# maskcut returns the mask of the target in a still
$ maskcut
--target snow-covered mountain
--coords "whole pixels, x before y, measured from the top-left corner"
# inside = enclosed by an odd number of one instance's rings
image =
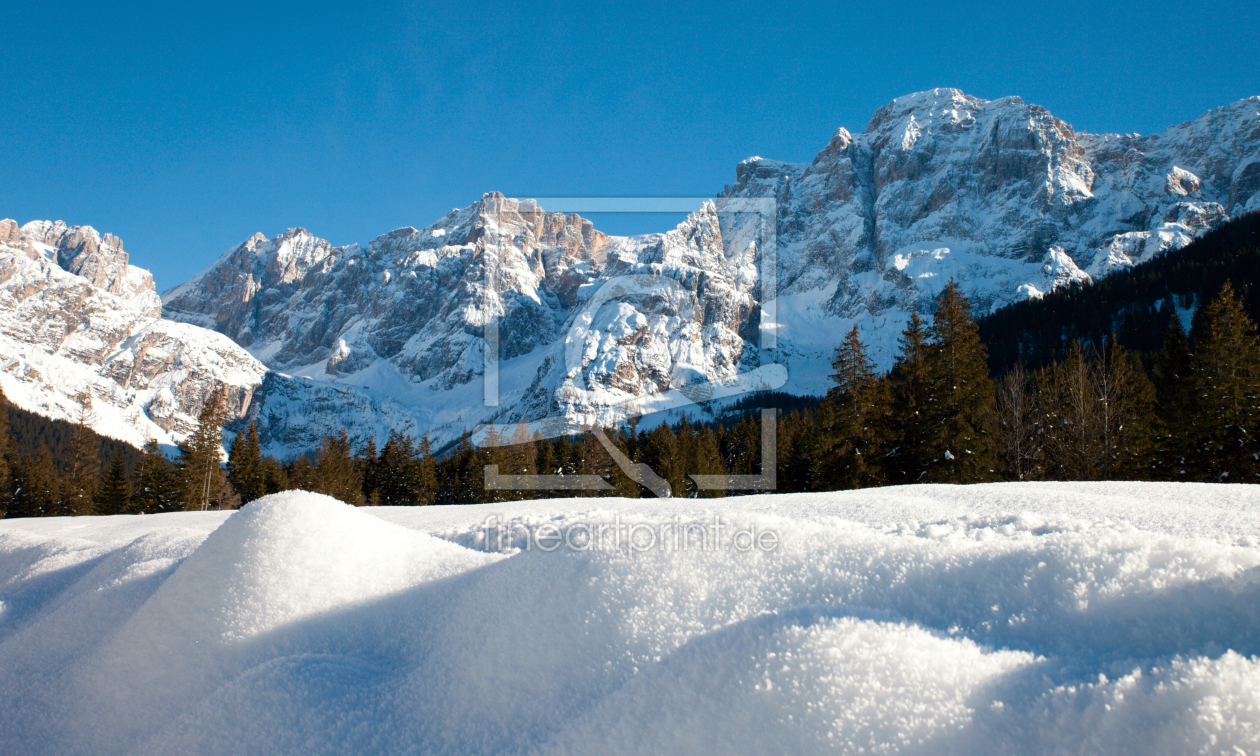
[[[0,220],[0,382],[8,398],[19,407],[50,417],[73,420],[79,408],[74,396],[86,388],[92,392],[97,432],[140,446],[152,437],[169,446],[190,431],[211,387],[227,385],[232,408],[243,413],[266,372],[264,366],[222,334],[160,318],[161,303],[148,272],[130,265],[121,240],[109,234],[102,236],[91,227],[67,227],[64,223],[33,222],[20,227],[12,220]]]
[[[753,372],[770,361],[788,367],[788,391],[823,392],[830,352],[848,326],[859,325],[883,365],[892,361],[896,336],[911,310],[929,311],[932,298],[951,276],[961,283],[981,313],[1075,280],[1103,276],[1182,244],[1223,219],[1260,207],[1260,98],[1248,98],[1154,136],[1080,134],[1044,109],[1012,97],[987,102],[949,88],[903,96],[878,111],[860,135],[841,128],[812,162],[797,164],[754,158],[742,162],[721,198],[772,198],[778,202],[776,351],[759,352],[761,242],[755,215],[725,213],[705,204],[672,232],[633,238],[606,237],[584,220],[493,193],[421,230],[401,228],[362,246],[335,247],[299,228],[269,240],[258,234],[227,253],[205,273],[164,295],[167,316],[224,332],[274,370],[355,386],[408,408],[417,425],[444,441],[475,424],[562,417],[572,421],[615,420],[627,402],[640,410],[676,404],[677,389],[708,382],[729,386],[750,373],[763,384],[775,376]],[[500,319],[500,404],[484,405],[482,331],[489,316]],[[590,299],[602,285],[623,276],[648,276],[633,295]]]
[[[753,157],[737,165],[735,181],[670,232],[629,238],[604,235],[584,219],[492,193],[420,230],[400,228],[363,245],[337,247],[299,227],[272,238],[256,235],[230,250],[202,274],[162,296],[163,321],[156,321],[151,282],[128,265],[116,238],[45,222],[9,227],[12,263],[88,289],[105,310],[129,313],[116,331],[128,334],[74,363],[104,366],[141,327],[175,329],[209,353],[227,355],[251,377],[237,379],[241,414],[258,422],[270,450],[292,454],[345,427],[358,440],[393,429],[429,433],[439,445],[484,422],[609,423],[639,412],[677,409],[691,400],[783,383],[797,394],[825,391],[830,353],[846,329],[858,324],[881,364],[891,363],[898,334],[911,311],[930,312],[932,298],[952,276],[963,286],[980,312],[1143,262],[1230,217],[1260,208],[1260,97],[1247,98],[1153,136],[1080,134],[1044,109],[1012,97],[987,102],[947,88],[901,97],[878,111],[861,134],[841,128],[810,163],[793,164]],[[728,212],[744,198],[778,203],[773,259],[757,214]],[[485,336],[498,332],[497,394],[487,401]],[[776,306],[763,308],[772,289],[761,268],[775,260]],[[55,338],[39,348],[45,354],[69,355]],[[775,334],[776,349],[759,349],[762,330]],[[233,351],[202,329],[211,329],[243,348]],[[19,316],[5,333],[32,327]],[[16,340],[42,344],[33,332]],[[137,411],[152,413],[142,396]]]

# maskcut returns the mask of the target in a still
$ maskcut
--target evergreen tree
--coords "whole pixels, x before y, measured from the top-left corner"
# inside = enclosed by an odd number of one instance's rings
[[[466,430],[457,442],[444,461],[445,470],[441,483],[444,499],[441,503],[456,504],[478,503],[482,498],[484,491],[484,469],[477,454],[477,450],[472,445],[469,434]]]
[[[617,431],[610,430],[606,433],[614,446],[618,449],[633,463],[640,462],[637,446],[637,429],[633,421],[628,429]],[[611,482],[615,488],[610,495],[619,497],[632,498],[641,498],[641,486],[618,468],[613,470]]]
[[[678,437],[666,422],[647,432],[643,448],[644,460],[656,474],[670,483],[670,496],[684,496],[686,491],[680,457],[680,450]]]
[[[801,412],[793,412],[786,423],[779,423],[779,431],[783,437],[778,440],[779,457],[781,470],[779,480],[781,489],[787,492],[800,492],[826,490],[828,486],[823,461],[826,457],[827,439],[822,429],[831,423],[826,404],[819,406],[812,418]]]
[[[68,514],[63,507],[58,475],[51,454],[46,447],[41,446],[35,455],[24,456],[15,467],[13,472],[14,486],[12,503],[7,517],[31,517],[54,516]]]
[[[174,484],[168,471],[169,465],[161,451],[156,439],[150,439],[145,445],[138,472],[138,481],[131,502],[131,511],[139,513],[150,514],[181,508],[178,489]]]
[[[1157,468],[1155,475],[1164,480],[1185,480],[1187,473],[1186,459],[1192,448],[1192,437],[1197,406],[1191,356],[1188,341],[1180,320],[1174,314],[1165,333],[1162,348],[1156,358],[1153,383],[1157,400],[1158,433],[1154,455]]]
[[[88,515],[93,513],[93,502],[100,465],[97,455],[97,440],[91,429],[96,420],[92,405],[92,395],[90,390],[84,389],[74,397],[77,403],[66,474],[62,487],[63,506],[68,515]]]
[[[229,456],[227,464],[227,479],[231,484],[243,503],[248,503],[265,495],[265,474],[263,469],[260,443],[254,423],[251,422],[244,434],[239,434],[234,438],[229,450]]]
[[[884,457],[889,483],[898,484],[920,482],[936,452],[930,447],[934,438],[929,425],[928,408],[931,382],[928,358],[928,332],[917,312],[913,312],[899,340],[899,356],[889,376],[890,407],[883,433],[889,450]]]
[[[1096,378],[1093,365],[1079,343],[1074,343],[1065,358],[1042,371],[1038,381],[1045,411],[1043,427],[1048,476],[1060,480],[1097,480],[1100,476],[1099,463],[1103,455],[1101,425],[1095,393]]]
[[[436,461],[433,455],[430,441],[427,434],[422,435],[415,447],[409,471],[409,485],[412,500],[415,505],[428,505],[435,502],[438,485],[436,467]]]
[[[380,504],[387,506],[409,506],[413,504],[410,480],[413,461],[413,443],[410,437],[392,430],[389,438],[381,450],[375,473]]]
[[[262,458],[261,467],[263,472],[264,488],[265,494],[268,495],[291,489],[286,471],[282,463],[271,455]]]
[[[380,506],[380,495],[379,491],[377,450],[373,436],[369,436],[367,440],[357,453],[356,457],[359,470],[363,480],[362,491],[367,506]]]
[[[359,505],[363,502],[361,472],[351,452],[351,445],[346,433],[342,431],[338,437],[325,437],[315,469],[319,492],[353,505]]]
[[[182,508],[186,510],[201,510],[211,508],[212,502],[218,499],[224,483],[218,479],[225,476],[222,467],[222,426],[227,418],[226,397],[223,387],[218,387],[211,391],[199,413],[197,427],[180,447],[179,468]]]
[[[1257,340],[1255,323],[1248,317],[1231,286],[1227,282],[1217,297],[1202,311],[1200,327],[1196,333],[1192,368],[1198,413],[1194,435],[1194,460],[1199,479],[1235,482],[1257,482],[1260,478],[1260,441],[1256,438],[1260,430],[1260,344]]]
[[[114,515],[130,512],[131,496],[132,492],[122,455],[115,455],[102,478],[96,497],[95,504],[96,513],[103,515]]]
[[[994,389],[988,374],[987,353],[971,315],[970,304],[956,283],[952,279],[937,298],[937,307],[929,333],[931,339],[927,359],[927,375],[930,382],[926,415],[927,450],[932,454],[924,478],[925,482],[968,483],[993,480],[996,476]]]
[[[8,402],[2,388],[0,388],[0,517],[4,517],[11,502],[11,467],[16,460],[11,459],[14,453],[14,446],[10,432],[8,416]]]
[[[695,442],[694,467],[688,474],[705,475],[727,475],[728,471],[725,466],[719,448],[717,437],[711,428],[706,425],[700,427],[696,434]],[[727,495],[725,489],[703,489],[695,488],[697,497],[714,498]]]
[[[825,436],[825,459],[821,461],[824,479],[829,488],[849,489],[877,485],[882,482],[883,474],[879,428],[884,418],[884,385],[880,381],[861,341],[858,329],[854,326],[837,349],[832,366],[835,371],[831,377],[835,385],[829,391],[820,412]]]
[[[482,491],[479,501],[488,502],[500,502],[514,499],[516,492],[510,489],[488,488],[484,486],[486,466],[496,466],[499,475],[510,475],[512,466],[510,459],[511,455],[505,446],[507,440],[498,430],[492,421],[485,431],[481,448],[476,450],[477,464],[481,472],[472,471],[481,483]]]
[[[307,454],[302,454],[286,462],[283,466],[284,478],[286,482],[286,490],[297,490],[311,492],[318,492],[320,487],[317,471]]]
[[[536,475],[536,445],[525,421],[520,421],[510,436],[503,439],[507,446],[503,447],[499,459],[500,473],[504,475]],[[532,496],[537,494],[526,490],[507,490],[498,492],[504,500],[518,500]]]

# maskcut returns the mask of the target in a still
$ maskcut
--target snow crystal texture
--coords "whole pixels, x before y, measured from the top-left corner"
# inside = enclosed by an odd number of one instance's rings
[[[906,487],[857,492],[747,497],[713,501],[578,499],[460,507],[354,509],[323,496],[294,492],[265,498],[237,512],[3,521],[0,533],[0,752],[39,754],[649,753],[1104,754],[1246,754],[1260,751],[1260,487],[1118,483]],[[709,526],[710,543],[589,549],[582,538],[602,526],[668,533]],[[774,548],[741,549],[733,533],[750,530],[777,536]]]

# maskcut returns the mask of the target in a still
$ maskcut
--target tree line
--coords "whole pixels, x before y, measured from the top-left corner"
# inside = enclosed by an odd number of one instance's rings
[[[934,315],[928,323],[913,313],[899,339],[899,353],[890,371],[877,371],[855,327],[835,349],[831,389],[819,403],[774,401],[798,407],[777,410],[777,490],[781,492],[834,490],[913,483],[968,483],[1009,480],[1144,480],[1260,482],[1260,341],[1241,299],[1228,282],[1196,315],[1188,334],[1177,317],[1169,321],[1150,370],[1113,335],[1098,348],[1087,341],[1070,341],[1058,358],[1035,369],[1017,361],[995,379],[989,373],[988,353],[966,297],[952,280],[937,297]],[[373,438],[356,450],[344,433],[324,439],[319,451],[284,461],[263,453],[253,424],[236,436],[222,465],[222,427],[227,418],[223,391],[214,391],[172,464],[152,440],[130,476],[120,454],[102,470],[91,431],[91,395],[82,393],[64,471],[59,473],[46,448],[15,458],[7,427],[0,423],[0,493],[9,517],[231,509],[268,494],[295,489],[324,493],[351,504],[404,506],[490,502],[546,496],[605,495],[636,497],[652,494],[625,475],[593,435],[534,438],[524,426],[488,430],[486,444],[474,447],[467,432],[446,454],[435,454],[428,438],[394,433],[378,448]],[[696,424],[686,420],[645,430],[633,425],[605,431],[613,446],[635,463],[645,463],[669,482],[673,496],[721,496],[738,491],[699,490],[690,474],[761,474],[761,422],[748,406],[735,423]],[[607,491],[487,490],[484,467],[495,464],[504,475],[596,475],[607,483]]]

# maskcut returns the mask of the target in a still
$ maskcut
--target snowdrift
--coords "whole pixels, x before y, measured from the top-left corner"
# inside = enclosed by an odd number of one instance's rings
[[[354,509],[317,494],[289,493],[268,497],[237,512],[0,521],[0,752],[38,754],[602,753],[1177,754],[1260,753],[1260,487],[1126,483],[918,486],[836,494],[760,496],[708,501],[581,499],[460,507]]]

